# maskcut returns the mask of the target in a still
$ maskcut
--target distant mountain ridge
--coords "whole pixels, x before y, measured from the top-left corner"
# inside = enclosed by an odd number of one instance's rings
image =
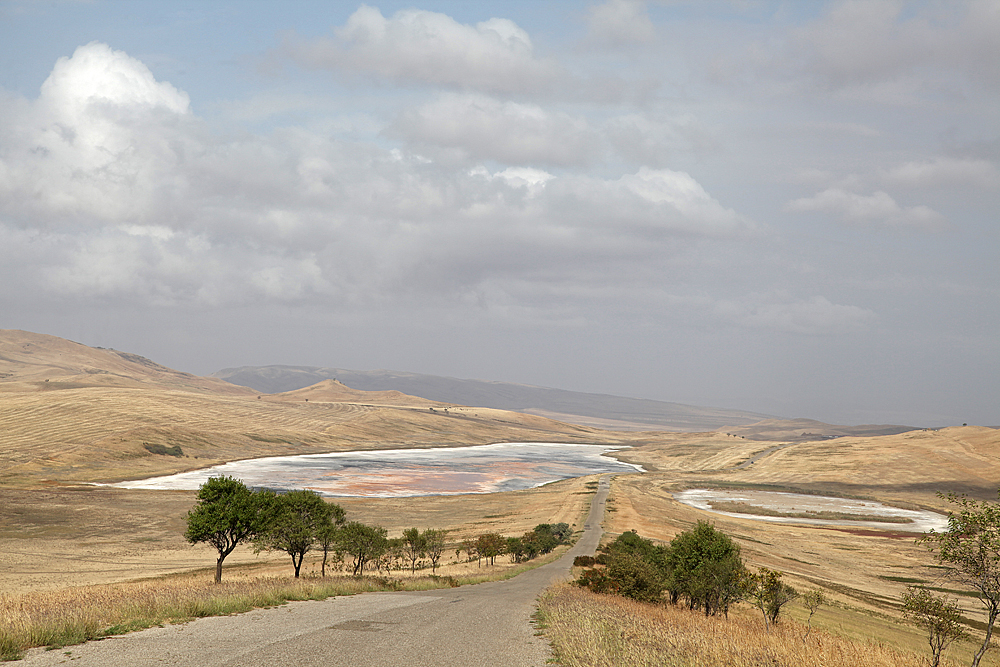
[[[386,370],[360,371],[335,368],[272,365],[268,366],[229,368],[218,371],[210,376],[270,394],[298,390],[326,380],[336,380],[353,389],[368,391],[396,391],[434,401],[535,414],[570,423],[615,430],[664,430],[698,432],[746,425],[775,418],[770,415],[737,410],[701,407],[669,402],[572,391],[511,383],[463,379]]]

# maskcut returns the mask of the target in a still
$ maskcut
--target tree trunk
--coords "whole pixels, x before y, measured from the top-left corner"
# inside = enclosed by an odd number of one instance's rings
[[[217,560],[217,564],[214,583],[219,584],[221,583],[222,573],[222,567],[225,556],[220,556]]]
[[[291,555],[294,569],[294,574],[295,578],[299,578],[300,573],[300,569],[304,554],[299,554],[298,560],[295,553]]]
[[[993,603],[988,611],[988,621],[986,631],[985,639],[981,647],[975,653],[970,667],[978,667],[981,660],[990,645],[993,628],[997,617],[1000,612],[1000,606]]]

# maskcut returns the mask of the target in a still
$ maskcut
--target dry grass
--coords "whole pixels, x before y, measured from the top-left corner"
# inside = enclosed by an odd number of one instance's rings
[[[642,666],[701,667],[799,667],[806,665],[829,667],[918,667],[927,664],[922,656],[876,642],[853,641],[814,629],[807,638],[805,626],[785,618],[769,632],[759,618],[746,608],[735,609],[727,620],[721,617],[708,617],[676,607],[647,605],[616,596],[599,595],[573,586],[565,585],[552,588],[540,601],[540,620],[545,634],[552,642],[559,664],[569,667],[638,667]]]
[[[53,488],[42,490],[0,489],[0,572],[0,593],[19,593],[73,586],[118,582],[193,570],[215,564],[216,552],[211,546],[188,544],[183,537],[186,513],[195,503],[196,491],[137,491],[99,487]],[[457,542],[489,531],[511,536],[520,535],[541,523],[565,523],[580,526],[593,492],[587,485],[589,477],[561,481],[530,490],[491,494],[385,499],[352,498],[338,499],[350,520],[384,526],[393,538],[409,527],[449,529],[449,541]],[[254,554],[250,547],[241,547],[225,560],[225,568],[240,566],[275,566],[280,574],[292,569],[285,554]],[[320,570],[316,555],[309,553],[302,573]],[[455,563],[455,576],[478,576],[479,572],[464,572],[465,563]],[[454,561],[454,549],[445,553],[446,563]]]
[[[294,579],[287,577],[230,578],[215,586],[207,576],[188,576],[16,595],[0,595],[0,659],[17,659],[26,649],[41,646],[59,647],[163,624],[181,622],[201,617],[238,613],[295,600],[321,600],[333,596],[383,590],[425,590],[449,585],[448,579],[424,577],[405,579],[391,579],[380,577],[339,577]]]

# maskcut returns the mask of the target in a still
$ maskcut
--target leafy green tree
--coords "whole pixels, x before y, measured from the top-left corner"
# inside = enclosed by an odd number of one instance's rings
[[[984,641],[974,654],[971,665],[977,667],[990,645],[995,622],[1000,612],[1000,504],[985,502],[978,502],[949,493],[945,498],[957,507],[948,515],[948,529],[943,532],[930,531],[920,538],[934,554],[940,564],[949,568],[951,578],[960,584],[974,591],[977,598],[985,609],[987,622]]]
[[[782,608],[798,596],[794,588],[781,581],[782,572],[762,567],[755,573],[747,573],[745,577],[747,595],[755,604],[764,616],[766,628],[776,623]]]
[[[330,504],[331,515],[329,521],[322,523],[317,527],[316,536],[316,546],[323,552],[323,557],[321,567],[321,576],[325,577],[327,564],[331,554],[336,552],[337,543],[340,527],[346,522],[346,514],[344,510],[340,505],[334,504]]]
[[[526,559],[525,545],[521,537],[507,537],[505,551],[510,557],[512,563],[520,563],[525,561]]]
[[[639,536],[635,531],[628,531],[618,536],[614,541],[602,547],[596,561],[598,566],[584,571],[576,583],[601,593],[614,593],[645,602],[654,602],[661,599],[667,580],[664,555],[665,548]]]
[[[664,555],[664,570],[667,574],[667,588],[674,603],[682,596],[687,598],[690,609],[703,609],[706,615],[713,615],[720,611],[727,612],[729,604],[738,599],[739,584],[745,576],[745,569],[741,559],[739,546],[723,533],[707,522],[699,521],[693,530],[680,533],[671,542]]]
[[[218,556],[214,583],[221,583],[223,561],[239,545],[253,540],[261,527],[261,509],[265,502],[266,494],[252,492],[242,481],[226,476],[209,478],[199,489],[195,507],[188,512],[185,538],[193,544],[205,542],[217,548]]]
[[[644,602],[656,602],[660,600],[665,587],[665,578],[658,567],[638,553],[617,552],[611,559],[606,569],[607,576],[613,584],[615,591],[620,595]]]
[[[310,490],[295,490],[274,496],[266,512],[264,524],[256,539],[256,550],[283,551],[291,557],[295,578],[299,577],[304,556],[316,545],[325,526],[333,524],[335,515],[343,521],[344,512],[339,506],[329,504],[315,492]]]
[[[436,529],[426,529],[423,534],[424,544],[427,556],[431,562],[432,568],[432,573],[436,573],[436,569],[446,546],[446,541],[447,531]]]
[[[339,531],[338,540],[338,550],[342,553],[349,555],[353,560],[353,575],[362,575],[365,567],[369,562],[376,560],[384,554],[388,547],[387,529],[376,526],[369,526],[356,521],[345,524]]]
[[[504,553],[506,545],[506,540],[500,535],[496,533],[488,533],[479,536],[476,541],[476,549],[478,554],[487,561],[487,565],[493,565],[497,556]]]
[[[957,603],[940,596],[936,596],[925,589],[910,586],[902,596],[903,612],[906,617],[914,621],[928,633],[928,641],[932,652],[931,667],[939,667],[942,651],[955,641],[966,636]]]
[[[415,573],[416,564],[418,560],[426,555],[426,537],[416,528],[411,528],[404,531],[402,537],[402,549],[404,557],[410,562],[411,568],[411,573]]]

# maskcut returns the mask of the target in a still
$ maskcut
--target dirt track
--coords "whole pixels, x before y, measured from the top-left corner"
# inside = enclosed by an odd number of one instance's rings
[[[547,642],[535,636],[531,621],[537,597],[546,587],[566,576],[575,555],[592,554],[599,543],[608,487],[607,477],[602,477],[580,540],[560,560],[508,580],[452,589],[421,592],[364,594],[318,602],[304,602],[233,616],[202,619],[187,624],[149,630],[54,651],[33,649],[21,664],[30,667],[66,664],[90,666],[200,665],[218,667],[250,667],[286,664],[304,667],[402,665],[452,667],[497,663],[509,666],[543,667],[551,654]]]

